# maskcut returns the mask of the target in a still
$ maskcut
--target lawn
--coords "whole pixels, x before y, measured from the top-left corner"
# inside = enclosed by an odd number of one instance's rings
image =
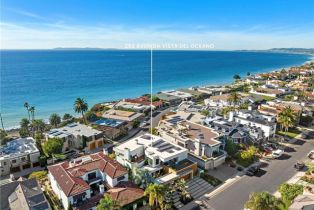
[[[302,132],[300,131],[299,130],[295,128],[292,128],[287,131],[288,132],[282,131],[277,131],[277,134],[284,136],[286,136],[290,138],[294,138]]]
[[[200,175],[201,179],[202,178],[210,184],[215,187],[221,184],[222,182],[222,181],[208,174],[202,173]]]

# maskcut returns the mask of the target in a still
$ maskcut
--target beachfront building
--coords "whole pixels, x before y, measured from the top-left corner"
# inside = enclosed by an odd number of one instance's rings
[[[97,127],[97,131],[98,130],[102,131],[105,138],[113,140],[126,135],[128,134],[128,131],[127,122],[119,120],[104,118],[102,118],[97,120],[92,123],[94,127]]]
[[[80,157],[72,160],[59,163],[48,167],[48,177],[52,190],[60,200],[65,210],[68,209],[70,204],[73,209],[78,209],[82,210],[91,209],[95,210],[97,204],[107,190],[111,189],[123,182],[128,181],[128,171],[116,161],[108,157],[102,152],[96,153]]]
[[[60,128],[58,128],[52,129],[48,132],[44,134],[47,140],[50,138],[60,138],[64,140],[63,151],[66,151],[72,148],[79,149],[83,149],[85,148],[89,150],[92,150],[103,146],[103,132],[86,125],[78,123],[73,123]]]
[[[157,97],[165,103],[171,106],[177,105],[181,103],[182,99],[179,97],[163,93],[159,93],[155,95]]]
[[[277,97],[279,97],[285,94],[289,93],[289,91],[285,88],[270,88],[265,86],[263,87],[252,88],[250,91],[250,93],[264,96],[276,98]]]
[[[195,174],[197,169],[197,165],[191,161],[187,160],[188,154],[188,150],[169,142],[162,138],[158,136],[148,134],[144,134],[144,135],[137,137],[125,142],[114,148],[116,155],[116,160],[123,165],[131,169],[135,168],[139,168],[150,173],[153,177],[157,177],[154,182],[163,184],[181,178],[187,179],[192,178]]]
[[[0,209],[3,210],[51,210],[49,203],[35,178],[30,179],[26,179],[21,176],[18,180],[1,185],[0,186]]]
[[[204,93],[205,93],[212,96],[225,94],[226,93],[230,92],[230,88],[229,88],[222,86],[207,86],[203,87],[197,87],[197,91]]]
[[[210,94],[203,92],[197,90],[199,89],[195,88],[189,88],[187,89],[179,89],[178,91],[186,93],[193,95],[191,96],[196,100],[202,100],[209,97],[210,95]]]
[[[139,113],[130,111],[126,111],[113,109],[110,109],[103,114],[103,118],[115,120],[122,121],[126,122],[126,126],[128,130],[131,130],[134,126],[134,122],[138,121],[139,122],[143,119],[145,115],[143,113]]]
[[[129,102],[125,101],[120,101],[114,105],[114,109],[122,110],[133,111],[131,112],[145,113],[149,111],[150,111],[151,107],[149,105],[145,105],[138,103]]]
[[[212,96],[209,98],[204,100],[205,105],[216,107],[221,107],[230,106],[230,103],[228,99],[229,99],[230,95],[231,94],[226,93],[226,94]]]
[[[190,152],[188,158],[192,161],[197,162],[199,166],[205,169],[212,169],[217,167],[225,162],[226,154],[224,150],[223,151],[224,145],[221,141],[218,140],[219,134],[211,128],[179,118],[173,115],[170,115],[165,119],[159,122],[158,131],[161,137],[170,142],[178,145],[185,148]]]
[[[184,101],[179,104],[181,105],[179,105],[177,110],[180,111],[195,113],[202,111],[205,108],[201,105],[194,104],[196,103],[192,101]]]
[[[162,93],[173,96],[181,98],[181,100],[185,101],[190,100],[192,99],[193,95],[189,93],[177,90],[170,90],[166,91],[162,91]]]
[[[0,148],[0,176],[9,175],[7,174],[18,172],[27,169],[39,166],[39,159],[40,153],[36,145],[36,143],[34,139],[30,137],[26,138],[22,138],[10,141]]]
[[[147,96],[140,96],[142,97],[135,98],[131,98],[123,99],[123,101],[137,104],[141,104],[147,106],[151,106],[153,110],[154,109],[157,109],[163,106],[163,101],[161,100],[155,101],[151,101],[151,98]]]

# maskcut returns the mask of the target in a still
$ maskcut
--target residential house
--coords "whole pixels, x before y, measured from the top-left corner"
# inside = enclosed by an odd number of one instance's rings
[[[134,103],[136,104],[140,104],[148,106],[152,106],[153,109],[157,109],[163,106],[163,102],[162,100],[156,101],[151,101],[151,98],[147,96],[143,96],[136,98],[132,99],[128,98],[123,100],[123,101],[128,102]]]
[[[191,100],[193,96],[192,94],[185,92],[177,90],[170,90],[166,91],[162,91],[162,93],[173,96],[181,98],[181,100],[185,101],[184,100],[188,101],[186,100]]]
[[[150,105],[144,105],[140,103],[136,103],[125,101],[120,101],[115,104],[114,109],[130,111],[135,112],[141,113],[145,113],[149,111],[150,111],[151,107]]]
[[[187,160],[188,154],[188,150],[169,142],[162,138],[158,136],[147,134],[145,134],[138,137],[136,137],[126,142],[125,142],[114,148],[116,154],[116,158],[118,162],[127,167],[132,169],[135,168],[139,168],[150,173],[152,176],[157,177],[154,182],[163,184],[172,181],[176,179],[183,178],[187,179],[192,178],[195,174],[197,169],[197,165],[191,161]]]
[[[116,161],[108,157],[102,152],[96,153],[80,157],[72,160],[59,163],[48,167],[48,177],[53,191],[60,200],[64,208],[68,210],[69,204],[75,209],[85,210],[90,209],[95,210],[98,202],[106,191],[116,186],[121,182],[128,181],[128,171]]]
[[[40,186],[35,178],[30,179],[26,179],[21,177],[17,180],[6,184],[0,185],[0,199],[1,197],[0,208],[2,210],[52,210]]]
[[[284,88],[279,88],[281,89],[276,88],[275,90],[275,88],[263,87],[258,87],[254,89],[253,87],[250,92],[250,93],[260,95],[271,97],[278,97],[283,95],[287,93],[288,91]]]
[[[159,122],[158,131],[161,137],[170,142],[178,145],[185,148],[190,152],[188,158],[192,161],[197,162],[199,166],[205,169],[211,169],[215,168],[225,162],[226,154],[223,149],[224,145],[218,139],[219,134],[211,128],[189,121],[185,120],[180,120],[174,116],[169,115],[166,119]]]
[[[175,96],[163,93],[159,93],[155,95],[157,97],[164,102],[170,105],[171,106],[180,104],[182,100],[180,97]]]
[[[291,205],[290,205],[288,210],[313,210],[314,208],[314,195],[306,194],[302,194],[304,195],[298,195],[293,201]]]
[[[202,100],[209,97],[210,95],[210,94],[203,92],[197,90],[199,89],[195,88],[190,88],[188,89],[179,89],[178,91],[186,93],[191,94],[194,99],[198,100]]]
[[[138,121],[139,122],[143,119],[145,115],[143,113],[139,113],[130,111],[124,111],[120,110],[110,109],[103,114],[103,118],[111,119],[115,120],[124,121],[128,124],[126,125],[129,131],[130,130],[134,127],[134,122]]]
[[[50,138],[60,138],[64,140],[63,151],[66,151],[72,148],[79,149],[83,149],[85,148],[89,150],[92,150],[103,146],[103,132],[86,125],[78,123],[73,123],[60,128],[51,129],[49,132],[45,133],[46,141]]]
[[[99,130],[103,132],[103,134],[106,138],[114,140],[115,139],[119,137],[124,136],[128,134],[128,123],[124,121],[112,119],[104,118],[102,118],[97,120],[92,123],[95,128],[96,126],[98,131]]]
[[[25,169],[31,168],[39,166],[39,159],[40,153],[36,145],[36,143],[34,139],[30,137],[26,138],[22,138],[10,141],[6,143],[6,145],[0,147],[0,176],[8,175],[8,174],[17,172],[22,171]]]
[[[205,108],[201,105],[198,105],[191,101],[183,101],[178,107],[178,111],[182,111],[196,113],[201,111]]]
[[[205,99],[204,101],[205,105],[216,107],[221,107],[230,106],[230,103],[228,99],[229,99],[230,95],[231,94],[226,93],[226,94],[212,96],[208,99]]]
[[[204,93],[205,93],[212,96],[221,95],[229,92],[230,90],[231,89],[223,86],[206,86],[204,87],[199,87],[198,86],[197,91]]]

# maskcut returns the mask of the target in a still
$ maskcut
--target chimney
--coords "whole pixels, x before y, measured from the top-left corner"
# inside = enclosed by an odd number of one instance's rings
[[[103,148],[103,153],[104,155],[108,155],[109,154],[108,149],[109,148]]]
[[[99,188],[100,194],[104,194],[105,190],[104,184],[101,184],[100,186],[99,184]]]
[[[233,121],[234,117],[234,112],[232,111],[229,112],[229,117],[228,121],[231,122]]]

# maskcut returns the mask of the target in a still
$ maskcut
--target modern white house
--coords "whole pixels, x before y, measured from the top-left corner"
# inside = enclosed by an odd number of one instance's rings
[[[191,100],[193,96],[192,94],[186,92],[175,90],[169,90],[167,91],[162,91],[162,93],[173,96],[181,98],[181,100]]]
[[[250,127],[260,128],[263,132],[264,137],[268,139],[274,136],[276,132],[276,119],[274,116],[260,113],[257,111],[244,110],[240,110],[236,112],[230,112],[229,115],[229,121],[233,121],[240,124],[249,126]]]
[[[7,144],[1,147],[0,148],[0,176],[8,175],[8,174],[17,172],[22,171],[25,169],[32,168],[38,166],[39,166],[39,159],[40,153],[37,147],[34,139],[30,137],[26,138],[22,138],[14,140],[7,142]]]
[[[148,134],[144,134],[144,135],[134,138],[114,148],[116,155],[116,160],[123,165],[131,169],[135,167],[148,171],[152,175],[157,176],[161,175],[155,181],[159,183],[166,183],[172,180],[182,177],[190,178],[194,176],[195,170],[195,163],[186,162],[186,165],[182,164],[185,161],[187,161],[188,154],[188,150],[169,142],[158,136]],[[186,173],[179,175],[176,169],[178,165],[186,169]],[[180,171],[183,169],[181,167]]]
[[[205,105],[211,106],[214,107],[223,107],[228,106],[230,105],[230,101],[229,103],[228,99],[230,95],[231,94],[225,93],[227,94],[224,94],[212,96],[209,98],[204,100]]]
[[[106,156],[103,152],[99,152],[81,157],[72,160],[59,163],[48,167],[48,177],[53,191],[60,200],[66,210],[70,205],[75,209],[96,209],[96,205],[103,196],[106,191],[116,186],[121,182],[128,181],[128,171],[116,161]]]
[[[47,141],[50,138],[60,138],[64,140],[64,141],[63,152],[72,148],[79,149],[87,148],[90,150],[103,146],[103,132],[86,125],[78,123],[73,123],[71,124],[60,128],[52,129],[48,132],[44,134]]]
[[[226,154],[224,150],[224,146],[221,141],[218,140],[219,134],[211,128],[186,120],[180,120],[174,116],[168,116],[167,118],[159,122],[158,131],[161,137],[170,142],[178,145],[185,148],[189,151],[189,159],[192,161],[197,162],[199,166],[205,169],[210,169],[215,168],[225,162]]]

